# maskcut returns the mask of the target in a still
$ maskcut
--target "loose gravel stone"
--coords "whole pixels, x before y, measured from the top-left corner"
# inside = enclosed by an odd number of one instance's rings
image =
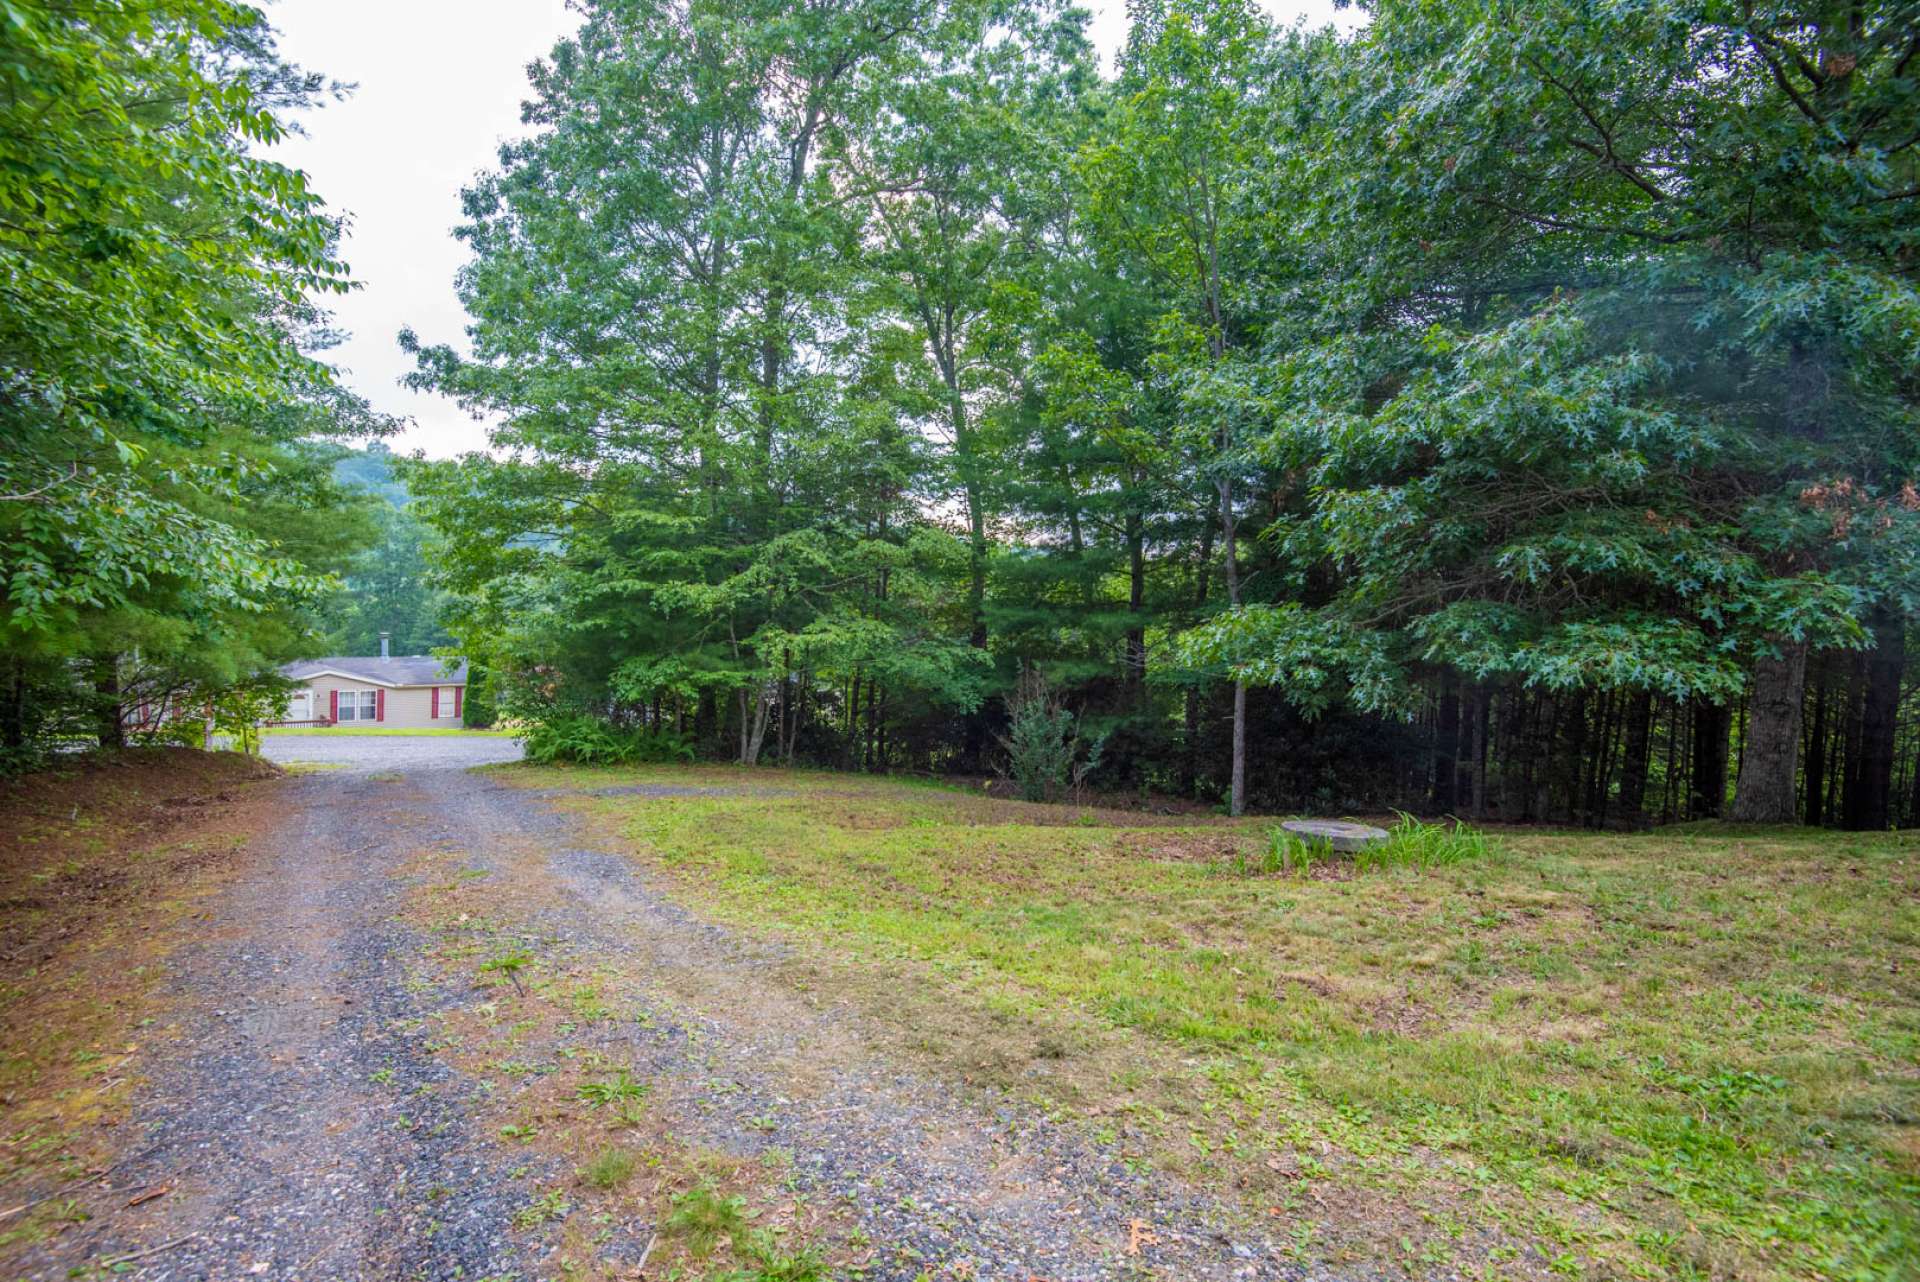
[[[273,758],[341,763],[283,784],[287,818],[268,856],[221,895],[199,942],[176,960],[169,994],[181,1015],[153,1059],[136,1110],[140,1154],[123,1174],[134,1185],[170,1184],[175,1191],[77,1236],[93,1261],[185,1239],[138,1262],[145,1279],[464,1279],[541,1277],[536,1239],[510,1226],[532,1189],[566,1179],[550,1160],[504,1146],[474,1122],[476,1082],[442,1063],[425,1040],[432,1016],[486,998],[460,986],[406,983],[425,941],[403,925],[407,861],[426,849],[457,851],[465,866],[542,884],[533,923],[549,947],[619,972],[658,1018],[597,1023],[581,1034],[654,1082],[682,1140],[748,1158],[785,1150],[801,1190],[847,1200],[875,1248],[863,1278],[904,1282],[924,1275],[1014,1280],[1305,1278],[1270,1239],[1197,1190],[1129,1171],[1071,1123],[1056,1123],[1014,1099],[968,1089],[887,1060],[844,1004],[820,1011],[777,982],[780,949],[747,940],[686,910],[629,858],[581,846],[576,829],[541,796],[463,768],[519,755],[512,739],[299,736],[267,740]],[[607,1258],[637,1261],[651,1229],[639,1223],[618,1226]],[[1158,1241],[1129,1256],[1128,1222],[1139,1219]],[[48,1254],[49,1278],[75,1263],[69,1244]],[[669,799],[697,789],[630,793]]]

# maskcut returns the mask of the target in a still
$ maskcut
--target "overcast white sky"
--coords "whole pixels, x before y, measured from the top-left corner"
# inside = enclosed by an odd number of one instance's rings
[[[277,0],[269,9],[287,59],[357,87],[351,97],[306,117],[307,137],[290,139],[271,154],[305,171],[331,206],[351,218],[344,254],[362,288],[331,305],[349,340],[329,357],[344,369],[346,382],[384,412],[407,417],[414,424],[393,445],[441,458],[485,446],[485,428],[443,398],[411,392],[398,384],[411,365],[395,343],[398,330],[410,324],[429,342],[461,341],[466,318],[453,290],[453,277],[466,256],[450,230],[460,221],[459,192],[474,174],[494,164],[499,143],[517,134],[526,67],[578,24],[563,0]],[[1094,12],[1093,37],[1109,64],[1126,31],[1124,0],[1082,0]],[[1332,0],[1261,0],[1283,22],[1302,17],[1315,24],[1335,20]],[[1350,9],[1339,18],[1351,26]]]

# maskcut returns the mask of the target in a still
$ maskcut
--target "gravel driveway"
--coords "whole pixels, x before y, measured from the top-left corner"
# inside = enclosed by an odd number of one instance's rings
[[[261,755],[281,765],[309,763],[355,772],[405,770],[463,769],[479,765],[520,760],[523,752],[519,740],[495,735],[361,735],[316,733],[295,735],[264,735]]]
[[[1263,1230],[1239,1223],[1193,1189],[1127,1170],[1075,1128],[1006,1097],[982,1097],[887,1059],[844,1005],[822,1010],[778,982],[767,950],[680,908],[625,857],[590,849],[539,794],[456,766],[516,758],[519,745],[503,738],[292,736],[267,740],[275,760],[342,763],[280,784],[287,817],[271,848],[219,896],[195,944],[169,964],[170,1017],[155,1031],[119,1184],[169,1189],[167,1197],[121,1207],[50,1245],[42,1278],[129,1254],[143,1279],[436,1280],[571,1278],[558,1229],[526,1221],[533,1189],[578,1187],[567,1163],[503,1141],[496,1111],[569,1061],[632,1064],[681,1142],[752,1164],[785,1154],[795,1195],[843,1207],[873,1248],[860,1277],[876,1282],[922,1278],[1067,1282],[1124,1279],[1302,1278]],[[534,931],[541,954],[531,981],[591,966],[621,1009],[657,1014],[563,1025],[555,1039],[515,1027],[514,1057],[544,1066],[528,1076],[473,1065],[447,1030],[509,998],[474,983],[472,956],[436,973],[435,950],[447,936],[418,926],[421,895],[480,895],[477,905]],[[659,1202],[624,1200],[593,1220],[601,1277],[653,1278],[641,1265],[661,1229]],[[1150,1251],[1129,1245],[1129,1224],[1154,1226]]]

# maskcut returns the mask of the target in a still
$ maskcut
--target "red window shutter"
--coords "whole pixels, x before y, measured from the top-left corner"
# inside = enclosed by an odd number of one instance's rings
[[[432,688],[431,705],[431,718],[437,720],[440,716],[440,687],[436,686]]]
[[[384,722],[384,709],[385,693],[383,688],[376,691],[376,722]]]
[[[454,686],[454,716],[457,718],[462,716],[463,702],[464,686]]]
[[[338,719],[339,690],[330,690],[329,720],[337,723]]]

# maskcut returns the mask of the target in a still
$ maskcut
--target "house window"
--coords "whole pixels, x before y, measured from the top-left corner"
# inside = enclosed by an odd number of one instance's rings
[[[355,721],[374,721],[377,717],[378,691],[356,691],[340,690],[338,698],[338,720],[342,722]]]

